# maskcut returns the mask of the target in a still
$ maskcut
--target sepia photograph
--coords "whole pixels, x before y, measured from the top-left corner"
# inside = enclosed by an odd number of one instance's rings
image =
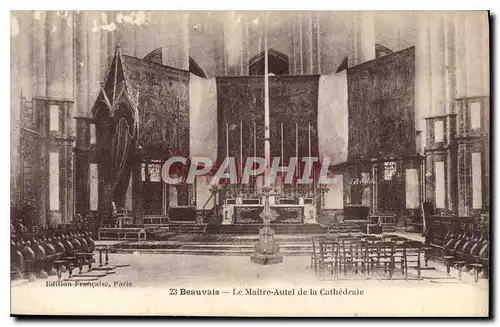
[[[286,317],[486,317],[490,316],[490,170],[490,11],[366,11],[119,10],[102,11],[14,10],[10,12],[10,315]]]

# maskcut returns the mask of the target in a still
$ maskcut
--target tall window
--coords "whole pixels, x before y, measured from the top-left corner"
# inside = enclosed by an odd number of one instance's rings
[[[98,208],[98,165],[94,163],[91,163],[89,167],[89,186],[90,184],[89,196],[90,210],[95,212]]]
[[[144,61],[145,60],[161,64],[163,63],[163,58],[162,49],[161,47],[152,51],[144,57]],[[197,76],[202,78],[206,78],[206,75],[203,70],[193,58],[189,57],[189,72]]]
[[[159,182],[162,180],[161,175],[162,164],[159,162],[155,163],[142,163],[141,166],[141,181]]]
[[[50,131],[59,131],[59,118],[60,110],[59,105],[55,104],[53,104],[49,106],[49,123]]]
[[[444,209],[445,207],[445,175],[444,162],[440,161],[439,162],[435,162],[435,194],[436,208]]]
[[[92,123],[89,125],[90,135],[90,143],[91,145],[95,145],[97,141],[96,138],[96,127],[94,123]]]
[[[284,54],[278,51],[269,48],[268,53],[268,67],[269,73],[276,75],[289,75],[289,58]],[[263,51],[252,58],[249,63],[249,75],[264,75],[265,69],[265,52]]]
[[[479,102],[472,102],[470,105],[470,123],[471,129],[480,129],[481,127],[481,107]]]
[[[396,162],[385,162],[384,165],[384,180],[388,181],[393,179],[392,178],[395,176],[397,170],[396,166]]]
[[[390,49],[382,45],[376,43],[375,46],[375,57],[378,58],[379,58],[386,55],[393,53],[394,52]]]
[[[50,197],[49,204],[50,210],[59,210],[59,191],[60,186],[59,179],[59,152],[50,152],[49,157],[49,193]]]
[[[471,155],[472,182],[472,209],[482,209],[482,181],[481,158],[481,152],[473,152]]]
[[[406,169],[405,176],[405,190],[406,192],[405,196],[406,200],[406,209],[418,209],[420,201],[419,196],[419,180],[418,173],[417,169]]]
[[[434,142],[437,143],[444,142],[444,121],[442,120],[435,120],[434,123]]]

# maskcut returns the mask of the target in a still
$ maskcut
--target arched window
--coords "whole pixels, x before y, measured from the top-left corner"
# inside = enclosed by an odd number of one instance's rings
[[[206,76],[204,72],[201,67],[197,64],[193,58],[189,57],[189,72],[197,76],[202,78],[206,78]]]
[[[375,58],[379,58],[386,55],[393,53],[394,52],[390,49],[384,46],[379,44],[375,44]],[[336,71],[337,74],[347,69],[349,64],[348,61],[348,57],[344,58],[340,65],[338,67]]]
[[[154,50],[145,56],[143,59],[148,61],[157,63],[162,64],[162,49],[161,47]]]
[[[196,62],[193,58],[189,57],[189,72],[193,74],[202,78],[206,78],[206,76],[203,70],[202,69]],[[162,64],[162,49],[161,47],[154,50],[145,56],[143,59],[149,61],[157,63]]]
[[[337,74],[348,68],[348,57],[346,57],[341,63],[338,68],[337,67],[336,74]]]
[[[381,57],[389,54],[394,52],[392,50],[384,46],[379,44],[375,44],[375,56],[376,58],[380,58]]]
[[[276,75],[289,75],[289,58],[285,54],[269,48],[268,53],[268,67],[269,73]],[[265,52],[263,51],[250,59],[249,64],[249,75],[264,75],[265,68],[265,64],[264,60]]]

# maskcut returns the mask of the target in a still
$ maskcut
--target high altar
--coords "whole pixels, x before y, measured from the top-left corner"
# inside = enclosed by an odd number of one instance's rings
[[[263,224],[260,215],[264,207],[262,194],[263,180],[258,176],[252,176],[248,185],[210,184],[210,176],[198,176],[193,184],[168,185],[162,181],[161,172],[164,161],[174,156],[188,158],[188,165],[171,167],[169,175],[185,177],[190,160],[196,157],[209,158],[217,167],[228,157],[234,157],[239,180],[248,157],[279,158],[280,167],[288,166],[291,158],[317,157],[322,161],[329,157],[328,174],[337,181],[334,185],[319,185],[316,181],[308,185],[297,185],[296,180],[304,171],[304,166],[298,165],[292,184],[285,184],[280,174],[272,187],[276,195],[269,198],[269,205],[278,215],[273,224],[315,224],[324,212],[342,212],[347,205],[366,205],[371,213],[382,211],[409,214],[419,206],[421,195],[421,159],[417,154],[414,109],[414,47],[348,69],[333,75],[269,76],[266,82],[263,76],[227,76],[210,79],[198,77],[186,71],[169,67],[149,59],[141,59],[123,55],[118,47],[92,111],[93,117],[77,117],[77,137],[75,150],[76,212],[94,215],[99,226],[113,215],[114,208],[121,208],[132,224],[180,222],[200,223],[211,220],[224,225]]]

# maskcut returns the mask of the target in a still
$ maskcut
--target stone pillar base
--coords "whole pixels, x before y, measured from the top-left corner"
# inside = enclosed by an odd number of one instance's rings
[[[253,262],[262,265],[266,265],[282,263],[283,261],[283,256],[279,254],[263,254],[257,253],[251,256],[251,262]]]

